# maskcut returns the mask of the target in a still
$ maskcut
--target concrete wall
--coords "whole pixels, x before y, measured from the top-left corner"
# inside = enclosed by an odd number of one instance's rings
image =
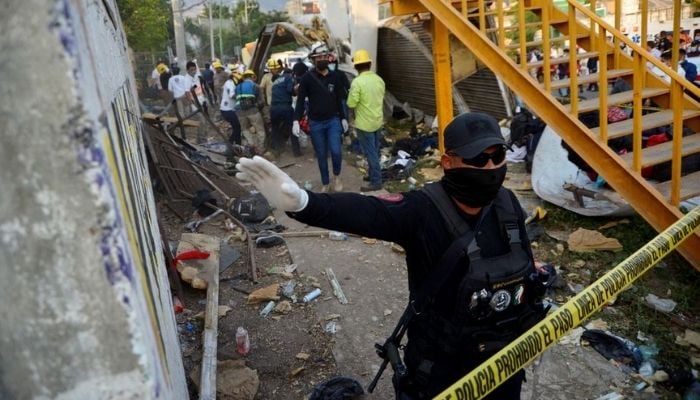
[[[0,18],[0,68],[4,76],[0,91],[0,282],[0,399],[115,399],[186,398],[187,393],[149,179],[125,38],[114,0],[6,0]]]

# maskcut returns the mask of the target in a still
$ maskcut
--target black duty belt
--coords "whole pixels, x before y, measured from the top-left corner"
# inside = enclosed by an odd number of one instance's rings
[[[293,104],[290,102],[273,102],[272,101],[271,106],[290,106]]]

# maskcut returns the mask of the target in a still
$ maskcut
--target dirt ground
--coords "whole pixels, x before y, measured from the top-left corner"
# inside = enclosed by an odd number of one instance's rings
[[[219,217],[203,225],[198,232],[219,237],[241,252],[241,257],[230,267],[221,273],[219,304],[228,306],[232,309],[219,319],[218,361],[243,359],[247,367],[257,371],[260,384],[255,399],[272,399],[289,400],[306,399],[316,384],[336,375],[353,377],[366,389],[382,361],[375,354],[373,343],[382,341],[388,336],[405,307],[407,296],[407,274],[403,255],[388,243],[351,236],[347,241],[333,241],[321,234],[303,237],[298,233],[320,230],[297,222],[274,210],[275,220],[286,227],[286,243],[276,247],[255,249],[259,280],[255,284],[251,281],[246,245],[232,237],[224,223],[225,217]],[[595,399],[617,388],[620,392],[631,391],[628,398],[675,398],[635,392],[630,388],[635,382],[589,348],[556,346],[528,369],[529,382],[523,390],[523,399],[556,398]],[[205,310],[206,291],[193,289],[185,285],[184,312],[177,317],[183,356],[192,398],[198,398],[196,369],[201,362],[203,318],[196,316]],[[544,235],[535,248],[537,258],[562,266],[568,283],[588,284],[620,259],[621,255],[600,258],[570,254],[561,243]],[[291,311],[285,314],[273,312],[265,318],[259,315],[264,304],[247,304],[247,293],[274,283],[283,284],[291,279],[269,272],[273,267],[283,267],[292,264],[297,265],[291,280],[297,283],[295,293],[298,300],[317,286],[322,290],[321,296],[310,303],[291,303]],[[276,163],[301,185],[310,185],[313,191],[321,187],[318,168],[310,146],[299,159],[285,153]],[[629,328],[625,333],[631,336],[642,320],[658,321],[635,306],[641,293],[633,290],[602,316],[625,325]],[[506,185],[515,191],[528,212],[543,203],[530,191],[529,178],[521,165],[510,165]],[[346,191],[359,191],[363,171],[355,167],[356,156],[345,152],[342,176]],[[168,240],[177,241],[184,230],[183,225],[166,207],[159,207]],[[582,222],[570,213],[555,213],[549,217],[551,226],[572,231]],[[246,327],[250,334],[251,350],[245,358],[235,352],[235,333],[238,326]],[[393,399],[390,366],[373,394],[363,397],[369,399]],[[344,305],[338,301],[325,274],[326,267],[333,270],[349,302]],[[698,274],[690,273],[689,288],[673,286],[676,292],[697,289]],[[567,287],[555,297],[557,301],[564,301],[573,294]],[[654,279],[664,289],[674,284],[662,279]],[[568,265],[581,262],[587,267],[574,271]],[[683,331],[676,326],[667,336]],[[697,313],[697,306],[692,305],[684,307]],[[661,319],[661,324],[669,324],[669,320]],[[668,270],[676,268],[675,260]],[[588,223],[601,225],[605,221]]]

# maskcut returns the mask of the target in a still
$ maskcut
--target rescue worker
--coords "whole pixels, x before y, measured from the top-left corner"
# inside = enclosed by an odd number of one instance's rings
[[[343,108],[344,96],[346,88],[338,74],[329,70],[330,51],[324,42],[316,42],[312,46],[308,56],[314,64],[315,68],[307,73],[301,78],[298,89],[293,126],[293,134],[298,136],[302,132],[298,121],[303,117],[305,101],[308,97],[308,114],[310,129],[310,133],[320,172],[323,192],[329,191],[330,183],[327,158],[329,152],[332,160],[333,186],[333,191],[342,191],[343,187],[340,176],[342,163],[341,143],[342,134],[348,130],[348,124]]]
[[[265,138],[265,148],[271,148],[272,135],[271,128],[271,122],[270,107],[271,99],[272,81],[273,75],[270,69],[277,66],[277,61],[270,59],[266,64],[266,71],[260,80],[259,86],[264,97],[264,101],[261,109],[261,113],[263,118],[266,133]]]
[[[408,273],[409,301],[419,308],[407,325],[407,341],[404,352],[404,360],[408,373],[404,379],[395,381],[397,400],[430,399],[454,383],[537,322],[543,317],[541,279],[536,273],[546,271],[544,266],[535,264],[524,224],[525,214],[513,193],[502,186],[506,173],[505,143],[496,120],[484,113],[466,113],[453,118],[444,131],[445,154],[440,157],[444,173],[442,180],[418,190],[375,197],[352,193],[319,194],[303,190],[287,175],[273,164],[260,157],[239,159],[237,178],[250,182],[266,197],[270,204],[302,223],[397,243],[405,249]],[[484,398],[494,400],[518,400],[525,373],[522,369]],[[424,285],[435,286],[434,281],[440,282],[432,293],[423,293]],[[446,252],[450,260],[440,260]],[[421,296],[430,301],[419,301]]]
[[[238,118],[240,122],[243,135],[247,143],[252,149],[255,154],[262,154],[265,152],[264,145],[264,138],[265,132],[263,119],[259,108],[264,100],[260,88],[255,82],[255,73],[251,70],[245,70],[241,76],[242,80],[236,87],[235,94],[236,107]]]
[[[295,80],[290,70],[282,68],[281,64],[271,59],[267,62],[272,76],[271,80],[270,103],[271,133],[271,150],[276,158],[283,152],[287,140],[291,137],[292,151],[295,157],[301,156],[301,151],[299,139],[296,135],[292,135],[292,123],[294,116],[294,111],[292,107],[292,101],[294,93]]]
[[[385,84],[381,77],[370,70],[372,61],[368,52],[360,48],[353,57],[353,63],[359,75],[351,82],[347,103],[348,107],[355,109],[355,116],[354,125],[358,140],[368,162],[369,170],[369,185],[360,187],[362,192],[380,190],[382,186],[380,159],[380,145],[383,123],[383,102],[385,91]]]
[[[217,99],[221,99],[222,92],[224,84],[228,81],[231,75],[225,71],[223,64],[219,60],[212,62],[212,66],[215,72],[213,78],[213,82],[214,92]]]
[[[230,74],[230,78],[224,83],[220,100],[220,111],[223,119],[227,121],[231,126],[232,132],[229,138],[229,142],[232,144],[242,145],[241,130],[240,122],[235,111],[235,91],[236,87],[233,74]]]

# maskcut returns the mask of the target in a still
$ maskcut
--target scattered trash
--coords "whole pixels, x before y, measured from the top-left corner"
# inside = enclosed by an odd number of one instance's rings
[[[580,228],[570,234],[567,241],[570,251],[579,252],[591,252],[600,250],[617,251],[622,250],[622,246],[618,240],[614,238],[608,238],[599,232]]]
[[[337,331],[337,323],[334,321],[329,321],[325,326],[324,330],[326,333],[335,334]]]
[[[238,327],[236,333],[236,351],[240,354],[244,356],[248,354],[250,350],[250,344],[249,337],[248,333],[246,329],[242,327]]]
[[[581,292],[585,289],[585,286],[579,283],[573,284],[569,283],[568,285],[569,291],[570,289],[573,293],[577,294]]]
[[[646,302],[650,305],[655,309],[659,311],[666,312],[668,313],[673,311],[677,303],[673,300],[669,299],[660,298],[655,295],[650,293],[645,298]]]
[[[354,379],[348,377],[338,376],[316,385],[313,390],[308,400],[333,400],[352,399],[364,394],[364,390],[360,384]]]
[[[273,301],[269,301],[266,305],[260,312],[260,316],[265,317],[267,317],[269,314],[273,309],[275,305],[275,302]]]
[[[231,212],[238,220],[244,223],[258,223],[264,220],[270,214],[271,210],[269,203],[261,193],[257,192],[252,192],[251,194],[246,196],[235,199]]]
[[[628,224],[631,222],[627,219],[623,219],[619,221],[613,221],[605,224],[597,228],[599,230],[603,230],[607,229],[623,224]]]
[[[372,245],[377,243],[377,240],[372,238],[364,238],[362,239],[363,243]]]
[[[568,334],[564,336],[559,339],[559,344],[566,345],[576,345],[580,343],[582,334],[586,330],[582,327],[577,327],[569,332]]]
[[[341,315],[339,314],[330,314],[324,318],[327,322],[328,321],[339,319],[341,318]]]
[[[218,317],[224,317],[232,308],[228,306],[224,305],[219,305],[218,308]]]
[[[640,382],[634,386],[634,388],[636,391],[640,391],[647,387],[647,383],[645,382]]]
[[[287,271],[286,267],[276,266],[274,266],[267,269],[266,272],[269,275],[279,275],[287,279],[291,279],[293,276],[293,274]]]
[[[297,284],[295,281],[291,280],[282,285],[282,289],[281,291],[282,295],[293,300],[293,297],[297,297],[295,295],[295,288]]]
[[[334,231],[330,231],[328,234],[329,239],[337,241],[343,241],[348,239],[348,237],[346,233]]]
[[[657,354],[658,356],[659,351],[658,347],[656,345],[652,344],[653,345],[641,345],[638,347],[641,354],[643,360],[646,361],[646,360],[653,359]]]
[[[662,370],[658,370],[654,372],[654,373],[650,378],[651,381],[656,382],[665,382],[669,380],[669,377],[668,373]]]
[[[332,269],[327,267],[326,271],[326,275],[333,289],[333,293],[341,304],[347,304],[348,301]]]
[[[392,314],[392,310],[388,309],[385,309],[384,311],[384,315],[385,317],[390,315]]]
[[[284,238],[278,234],[270,231],[264,231],[259,233],[256,237],[255,242],[257,247],[264,248],[268,248],[280,245],[285,244]]]
[[[649,377],[653,376],[654,372],[655,372],[654,367],[651,361],[643,361],[639,368],[639,374],[644,377]]]
[[[598,398],[595,400],[620,400],[624,399],[624,396],[616,392],[612,392]]]
[[[303,297],[303,301],[304,303],[308,303],[318,297],[322,292],[320,288],[316,288]]]
[[[674,342],[682,346],[686,346],[691,345],[695,347],[700,349],[700,333],[690,330],[691,329],[686,329],[683,337],[678,336]]]
[[[300,352],[294,357],[297,359],[305,361],[309,359],[310,357],[310,355],[306,353],[302,352]]]
[[[219,273],[221,274],[226,270],[236,261],[240,258],[241,254],[238,250],[229,245],[225,241],[221,241],[220,247],[219,260]]]
[[[636,355],[633,350],[634,343],[623,339],[600,330],[591,329],[584,332],[581,337],[581,341],[586,341],[592,347],[607,359],[614,360],[623,364],[629,365],[636,369],[638,368],[641,359],[641,355]]]
[[[595,319],[586,324],[585,327],[587,329],[593,329],[597,330],[606,331],[608,328],[608,323],[601,319]]]
[[[274,311],[279,314],[288,314],[292,309],[291,303],[286,300],[284,300],[275,306]]]
[[[266,287],[256,290],[249,295],[248,296],[248,303],[253,304],[271,300],[279,300],[279,296],[277,294],[279,288],[279,284],[275,283]]]
[[[571,233],[567,231],[547,230],[546,229],[546,234],[550,237],[556,240],[564,242],[568,241],[570,234]]]
[[[405,250],[399,245],[395,243],[392,243],[391,248],[391,250],[395,252],[400,254],[404,254],[405,252]]]
[[[294,377],[301,373],[301,372],[305,370],[305,367],[303,366],[301,367],[295,368],[295,369],[291,371],[290,375],[292,376],[290,377]]]
[[[189,222],[185,224],[185,229],[190,232],[196,232],[199,227],[203,224],[214,218],[223,212],[223,210],[219,209],[216,210],[216,211],[203,218],[194,220]]]

